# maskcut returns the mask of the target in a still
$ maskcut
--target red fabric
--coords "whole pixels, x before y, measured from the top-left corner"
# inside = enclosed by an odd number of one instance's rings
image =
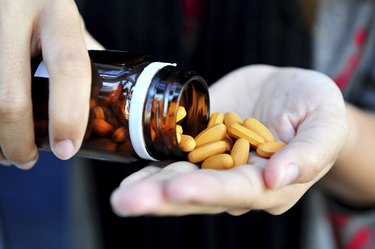
[[[359,249],[368,248],[369,238],[370,240],[371,235],[371,231],[368,227],[364,227],[355,232],[350,241],[346,247],[344,248],[347,249]]]
[[[343,90],[346,86],[359,64],[363,46],[367,38],[368,32],[369,31],[365,28],[359,28],[355,33],[354,37],[353,38],[353,43],[354,49],[347,62],[344,66],[341,72],[335,77],[334,76],[334,80],[340,89]]]
[[[346,229],[351,226],[352,220],[352,216],[337,212],[332,212],[329,214],[334,234],[337,244],[338,248],[349,249],[375,249],[374,239],[372,236],[372,231],[370,227],[364,226],[359,229],[352,234],[351,233],[349,239],[343,237],[343,235],[347,236],[348,231]]]

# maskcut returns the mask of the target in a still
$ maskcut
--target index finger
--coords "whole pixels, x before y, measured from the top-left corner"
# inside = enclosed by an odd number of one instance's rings
[[[57,157],[63,159],[67,159],[74,155],[80,147],[87,124],[89,109],[89,101],[91,81],[91,77],[90,62],[87,50],[84,42],[83,33],[81,29],[80,16],[74,1],[52,1],[48,9],[44,9],[42,17],[39,21],[43,29],[41,32],[41,40],[43,51],[43,57],[50,76],[49,109],[49,131],[51,148]]]

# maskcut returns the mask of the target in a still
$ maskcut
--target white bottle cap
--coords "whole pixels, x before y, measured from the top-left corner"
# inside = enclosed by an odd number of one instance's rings
[[[143,117],[144,105],[146,100],[149,87],[155,75],[163,68],[167,66],[176,66],[176,64],[167,63],[161,62],[153,62],[146,66],[143,70],[139,76],[134,87],[131,100],[129,114],[129,131],[130,137],[134,150],[138,156],[144,159],[148,160],[152,160],[156,161],[156,159],[151,156],[147,150],[146,147],[143,131]]]

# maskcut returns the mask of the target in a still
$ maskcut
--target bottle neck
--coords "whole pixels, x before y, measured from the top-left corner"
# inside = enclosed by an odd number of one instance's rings
[[[146,147],[144,135],[144,106],[148,97],[149,92],[152,87],[153,78],[159,71],[168,66],[176,66],[170,63],[156,62],[152,62],[144,68],[142,72],[138,77],[135,86],[133,90],[131,99],[132,99],[129,112],[129,132],[130,138],[132,142],[133,147],[138,156],[144,159],[151,160],[157,160],[151,156]]]
[[[143,133],[147,150],[152,157],[158,160],[169,159],[183,159],[185,155],[179,148],[176,135],[176,116],[178,107],[182,106],[186,109],[187,115],[179,124],[183,127],[184,133],[195,137],[199,132],[205,128],[209,117],[209,98],[207,85],[203,78],[191,71],[179,71],[176,67],[166,66],[159,71],[154,77],[148,90],[145,108],[143,114]]]

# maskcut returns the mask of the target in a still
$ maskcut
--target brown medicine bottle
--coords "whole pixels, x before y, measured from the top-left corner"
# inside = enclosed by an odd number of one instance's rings
[[[185,155],[179,149],[176,136],[176,114],[178,106],[184,106],[188,115],[180,122],[185,134],[195,135],[205,128],[209,114],[209,98],[208,89],[204,79],[192,71],[184,71],[177,68],[175,64],[158,62],[154,57],[146,55],[130,53],[121,51],[100,50],[90,50],[89,54],[92,62],[92,81],[89,119],[84,140],[78,155],[98,159],[123,162],[131,162],[141,158],[148,160],[183,159]],[[32,93],[36,144],[42,150],[49,150],[48,125],[48,74],[41,59],[32,63],[33,67]]]

